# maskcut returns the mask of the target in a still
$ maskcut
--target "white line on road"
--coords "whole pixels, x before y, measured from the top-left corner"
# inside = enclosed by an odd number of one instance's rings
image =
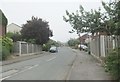
[[[35,68],[36,67],[40,65],[37,64],[33,66],[28,68],[29,69]]]
[[[38,64],[35,65],[30,67],[29,67],[24,70],[21,71],[8,76],[1,78],[0,81],[4,80],[5,79],[9,78],[16,75],[20,73],[22,73],[26,71],[36,67],[40,65]]]
[[[53,58],[46,60],[49,61],[50,61],[56,58],[57,57],[53,57]]]
[[[7,76],[5,77],[0,79],[1,82],[2,82],[2,80],[6,79],[12,76]]]

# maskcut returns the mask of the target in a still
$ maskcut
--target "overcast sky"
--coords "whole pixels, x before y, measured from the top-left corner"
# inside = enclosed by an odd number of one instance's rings
[[[101,0],[70,0],[2,0],[0,4],[0,7],[8,19],[8,24],[13,23],[17,24],[17,25],[21,26],[27,22],[25,21],[31,19],[32,16],[36,16],[43,19],[44,20],[48,21],[50,26],[50,29],[53,30],[53,35],[55,35],[51,38],[57,41],[60,41],[65,42],[71,38],[76,38],[78,37],[75,33],[71,34],[67,32],[73,28],[69,25],[70,24],[63,21],[63,16],[66,15],[65,11],[68,10],[70,12],[75,12],[78,8],[79,10],[79,5],[81,5],[86,9],[84,10],[97,9],[102,6],[101,1]],[[103,0],[106,1],[111,1],[109,0]]]

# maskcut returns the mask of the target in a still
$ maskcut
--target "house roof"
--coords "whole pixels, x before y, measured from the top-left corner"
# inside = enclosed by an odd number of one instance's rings
[[[23,28],[18,25],[14,23],[12,23],[7,26],[7,27],[11,25],[14,25],[18,27]]]

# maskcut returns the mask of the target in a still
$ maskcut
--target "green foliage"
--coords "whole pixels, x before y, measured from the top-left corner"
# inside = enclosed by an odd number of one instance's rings
[[[0,49],[1,47],[0,52],[0,60],[4,60],[7,59],[8,55],[9,56],[12,49],[12,47],[13,43],[11,39],[7,37],[0,37]]]
[[[45,51],[49,51],[50,47],[54,45],[54,46],[59,47],[61,45],[59,43],[55,41],[50,39],[47,43],[43,45],[42,50]]]
[[[15,34],[11,32],[7,32],[9,33],[6,33],[6,37],[13,38],[11,37]]]
[[[105,69],[106,67],[106,71],[110,72],[113,76],[115,79],[119,79],[120,77],[120,48],[117,48],[115,49],[109,54],[108,55],[106,58],[105,65],[106,63]]]
[[[0,52],[1,53],[0,56],[0,60],[5,60],[9,57],[7,56],[10,56],[10,51],[5,47],[7,46],[2,46],[2,50]]]
[[[22,39],[26,39],[28,42],[31,38],[31,40],[34,39],[36,44],[40,44],[41,45],[47,43],[47,42],[49,39],[49,37],[53,36],[52,33],[52,32],[49,28],[48,22],[41,19],[42,18],[32,17],[32,19],[28,21],[27,22],[27,23],[22,26],[21,35],[22,35]]]
[[[72,33],[76,31],[77,33],[77,34],[85,32],[89,32],[93,34],[96,32],[105,32],[109,35],[120,35],[120,0],[119,2],[107,3],[102,2],[103,6],[105,10],[105,12],[101,12],[101,11],[100,7],[98,10],[92,10],[91,8],[91,11],[85,11],[83,7],[81,5],[79,9],[80,10],[78,10],[74,13],[69,13],[66,9],[66,16],[63,16],[63,20],[66,22],[70,22],[68,23],[73,27],[72,31],[69,32]]]
[[[45,43],[47,44],[43,44],[42,49],[44,51],[49,51],[49,50],[51,46],[49,43]]]
[[[22,37],[21,39],[21,34],[20,34],[16,32],[17,33],[8,32],[6,35],[6,37],[8,37],[12,39],[14,41],[12,42],[21,41]]]
[[[109,34],[114,35],[112,34],[116,35],[120,35],[120,1],[118,2],[106,3],[102,2],[102,4],[106,12],[105,12],[103,16],[104,20],[104,25],[107,27],[105,27],[109,32]]]
[[[2,46],[4,46],[9,50],[11,50],[11,48],[13,44],[13,43],[12,39],[11,39],[7,37],[4,37],[0,38],[0,39],[2,42]]]
[[[77,39],[71,39],[68,41],[68,45],[72,47],[73,46],[75,47],[81,42]]]

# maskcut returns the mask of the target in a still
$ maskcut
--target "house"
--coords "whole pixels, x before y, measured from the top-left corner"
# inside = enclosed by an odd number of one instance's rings
[[[6,28],[8,21],[1,9],[0,10],[0,36],[4,36],[6,33]]]
[[[12,23],[8,25],[7,28],[7,32],[17,33],[21,33],[20,32],[22,28],[18,25],[14,23]]]
[[[90,38],[89,37],[89,35],[87,34],[85,34],[80,37],[81,44],[85,44],[86,43],[86,39]]]
[[[6,33],[6,27],[0,24],[0,36],[4,36]]]

